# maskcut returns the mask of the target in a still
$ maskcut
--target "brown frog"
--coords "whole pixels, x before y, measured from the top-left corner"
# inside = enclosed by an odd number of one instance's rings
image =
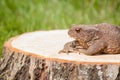
[[[69,42],[64,45],[64,49],[59,52],[60,53],[68,53],[72,52],[83,53],[87,55],[93,55],[102,53],[113,54],[119,54],[120,52],[120,28],[114,25],[106,23],[100,23],[102,24],[88,25],[73,25],[69,31],[68,30],[68,35],[73,38],[75,39],[75,41]]]

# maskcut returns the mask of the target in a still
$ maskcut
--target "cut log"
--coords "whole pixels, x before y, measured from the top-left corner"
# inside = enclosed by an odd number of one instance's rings
[[[66,54],[58,54],[58,51],[61,50],[66,42],[72,41],[72,39],[68,36],[67,31],[68,30],[55,30],[51,31],[40,31],[27,33],[16,37],[12,38],[6,42],[4,46],[3,51],[2,57],[0,63],[0,80],[120,80],[120,54],[112,55],[107,55],[109,54],[104,55],[86,56],[88,55],[74,53]]]

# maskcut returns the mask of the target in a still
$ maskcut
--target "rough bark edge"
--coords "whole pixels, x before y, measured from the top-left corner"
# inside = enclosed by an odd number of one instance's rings
[[[34,57],[30,55],[26,55],[23,53],[17,53],[14,51],[9,50],[11,49],[5,48],[4,47],[3,53],[2,60],[1,58],[0,65],[0,80],[120,80],[120,67],[119,65],[111,64],[76,64],[72,62],[63,62],[55,61],[44,58],[40,58]]]

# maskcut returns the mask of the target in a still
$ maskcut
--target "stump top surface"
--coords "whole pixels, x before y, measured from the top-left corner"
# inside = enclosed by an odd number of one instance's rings
[[[32,32],[20,35],[20,36],[13,38],[13,39],[10,44],[13,47],[11,48],[17,49],[21,51],[30,53],[31,54],[36,54],[38,56],[44,56],[46,58],[50,58],[62,60],[74,61],[81,62],[91,62],[100,63],[98,62],[103,63],[110,63],[108,62],[116,63],[120,63],[120,54],[112,55],[106,54],[108,55],[103,55],[89,56],[82,54],[80,55],[76,53],[70,53],[69,55],[65,54],[58,54],[58,51],[62,49],[65,43],[74,40],[70,38],[67,33],[67,30],[54,30],[52,31],[40,31]]]

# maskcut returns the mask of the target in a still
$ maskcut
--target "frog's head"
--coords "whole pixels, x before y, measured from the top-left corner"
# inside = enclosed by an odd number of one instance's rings
[[[97,31],[95,27],[94,29],[94,26],[90,25],[73,25],[69,31],[68,30],[68,35],[71,37],[75,38],[77,40],[84,42],[88,42],[92,40],[94,39],[92,38],[96,39],[94,38],[98,39],[99,37],[97,33],[98,33],[98,29]],[[97,35],[96,36],[96,34],[97,34]]]

